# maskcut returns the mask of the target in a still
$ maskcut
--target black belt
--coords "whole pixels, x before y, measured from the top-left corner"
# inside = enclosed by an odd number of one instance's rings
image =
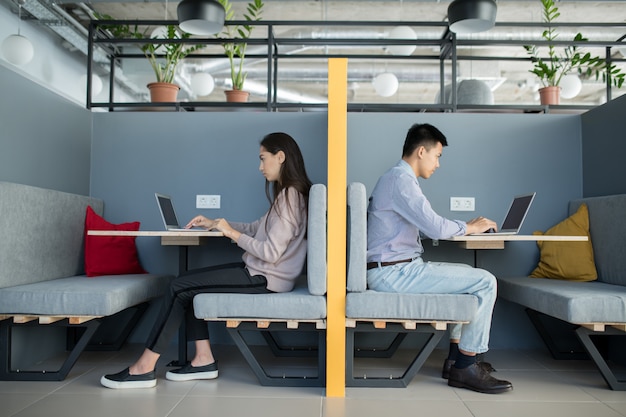
[[[379,267],[394,265],[400,263],[409,263],[413,261],[413,259],[406,259],[402,260],[385,262],[368,262],[366,266],[367,266],[367,270],[373,269]]]

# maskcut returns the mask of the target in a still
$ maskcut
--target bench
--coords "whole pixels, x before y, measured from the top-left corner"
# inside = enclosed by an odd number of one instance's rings
[[[327,310],[326,305],[326,219],[327,203],[326,185],[314,184],[310,189],[307,238],[307,274],[299,278],[292,292],[265,294],[202,294],[195,296],[193,302],[195,316],[201,319],[226,323],[226,329],[262,385],[269,386],[325,386],[325,364],[326,348],[325,335]],[[253,339],[244,337],[246,333],[261,333],[275,356],[302,356],[317,355],[317,374],[302,373],[290,375],[285,373],[277,375],[273,374],[263,367],[260,358],[254,354],[253,349],[258,342]],[[281,346],[273,336],[277,332],[292,332],[294,331],[313,333],[316,337],[316,346]]]
[[[571,355],[559,349],[545,325],[546,316],[553,318],[573,329],[584,347],[585,356],[592,359],[610,388],[614,390],[626,390],[626,381],[618,379],[594,341],[602,336],[624,336],[626,329],[626,258],[624,254],[626,247],[626,195],[614,195],[610,196],[593,197],[574,200],[569,203],[569,214],[574,214],[582,203],[586,203],[589,213],[590,234],[598,280],[589,282],[579,282],[552,279],[525,277],[498,277],[498,297],[523,305],[554,358],[563,358]]]
[[[0,182],[0,228],[2,235],[0,242],[0,355],[2,362],[0,369],[0,380],[60,381],[64,380],[81,353],[87,346],[104,318],[117,315],[115,326],[121,328],[118,339],[112,343],[113,348],[119,348],[147,306],[147,302],[164,294],[173,276],[157,274],[141,274],[89,277],[84,274],[84,244],[86,207],[91,206],[100,216],[103,211],[103,201],[95,198],[13,183]],[[67,328],[68,347],[69,353],[58,370],[14,369],[12,358],[14,348],[12,341],[14,328],[19,326],[59,326]],[[118,322],[130,315],[126,326]]]
[[[348,185],[347,195],[348,209],[348,254],[346,308],[346,386],[363,387],[406,387],[438,344],[449,324],[470,322],[474,316],[479,302],[474,295],[454,294],[406,294],[378,292],[367,289],[367,198],[365,186],[361,183],[353,182]],[[383,357],[391,357],[406,335],[417,332],[426,335],[426,340],[404,372],[399,376],[387,375],[383,376],[355,375],[355,356]],[[360,333],[379,333],[390,332],[398,335],[387,348],[375,351],[365,351],[355,345],[355,334]]]

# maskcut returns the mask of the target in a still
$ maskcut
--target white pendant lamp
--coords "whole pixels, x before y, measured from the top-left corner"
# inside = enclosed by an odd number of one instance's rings
[[[214,87],[214,79],[210,74],[206,73],[197,73],[192,75],[190,83],[192,91],[198,96],[207,96],[213,91]]]
[[[224,25],[225,19],[225,9],[217,0],[182,0],[177,7],[177,12],[180,29],[188,33],[199,35],[212,35],[221,31]]]
[[[414,30],[410,27],[406,26],[398,26],[391,30],[389,34],[389,38],[392,39],[413,40],[417,40],[417,35]],[[416,45],[406,44],[408,45],[389,45],[388,48],[391,54],[398,56],[409,56],[416,50]]]
[[[375,77],[372,82],[374,88],[377,94],[382,97],[389,97],[393,95],[397,92],[399,86],[399,82],[396,76],[392,73],[382,73]]]
[[[495,0],[455,0],[448,6],[448,13],[449,27],[451,31],[459,34],[483,32],[490,29],[495,25],[497,6]]]
[[[34,55],[34,49],[32,43],[25,37],[20,34],[21,12],[22,5],[25,3],[25,0],[18,0],[18,30],[16,35],[11,35],[4,39],[1,47],[3,55],[8,62],[19,66],[24,65],[31,61]]]
[[[562,77],[560,84],[561,90],[561,94],[560,94],[562,98],[570,99],[576,97],[580,92],[582,88],[582,83],[578,75],[574,74],[569,74]]]

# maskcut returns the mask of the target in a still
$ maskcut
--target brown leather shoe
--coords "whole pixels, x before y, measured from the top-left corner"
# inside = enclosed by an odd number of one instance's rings
[[[451,368],[455,365],[455,360],[451,359],[446,359],[443,366],[442,373],[442,379],[448,379],[449,377]],[[489,373],[497,371],[490,363],[477,360],[477,364],[487,372]]]
[[[449,386],[468,389],[482,393],[493,394],[502,393],[513,389],[512,384],[508,381],[496,379],[483,369],[478,363],[475,363],[465,369],[459,369],[455,367],[451,367],[448,383]]]

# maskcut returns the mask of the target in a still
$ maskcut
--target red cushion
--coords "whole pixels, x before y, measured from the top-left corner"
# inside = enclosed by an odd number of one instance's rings
[[[95,236],[85,235],[85,270],[88,277],[107,275],[146,273],[139,262],[138,255],[135,243],[135,237],[105,236]],[[135,231],[139,230],[140,222],[134,222],[118,224],[109,223],[96,213],[88,205],[85,222],[85,231],[90,230],[112,230]]]

